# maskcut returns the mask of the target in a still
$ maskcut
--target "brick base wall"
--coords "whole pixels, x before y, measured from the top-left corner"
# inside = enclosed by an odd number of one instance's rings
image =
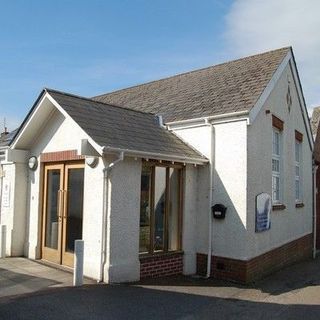
[[[140,279],[147,278],[151,278],[168,276],[182,274],[183,268],[183,253],[170,253],[170,254],[150,256],[144,257],[140,257]]]
[[[80,160],[85,159],[85,157],[80,155],[77,155],[77,150],[65,150],[67,151],[52,152],[46,153],[42,153],[40,156],[40,161],[43,162],[56,162],[63,161]]]
[[[249,283],[259,279],[273,272],[298,261],[311,257],[312,255],[313,236],[310,234],[305,236],[254,258],[247,261],[214,256],[212,256],[211,265],[211,276],[220,279],[230,280],[245,283]],[[197,273],[202,275],[206,274],[207,262],[207,255],[198,253],[197,256]]]

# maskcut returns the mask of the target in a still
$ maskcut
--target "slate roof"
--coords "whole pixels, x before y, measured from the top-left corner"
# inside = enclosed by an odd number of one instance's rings
[[[255,104],[280,64],[291,48],[287,47],[251,56],[202,69],[189,72],[163,79],[105,94],[99,96],[93,97],[94,100],[107,103],[124,106],[136,110],[163,115],[164,121],[169,122],[242,111],[249,111]]]
[[[12,131],[8,134],[6,135],[2,135],[4,136],[0,137],[0,148],[7,147],[10,143],[11,141],[14,137],[18,130],[17,128],[16,130]]]
[[[153,153],[175,156],[182,158],[191,158],[206,162],[207,159],[172,133],[159,125],[157,117],[152,114],[140,112],[95,101],[89,99],[49,89],[45,89],[49,94],[98,145],[107,147],[134,150],[142,152]]]

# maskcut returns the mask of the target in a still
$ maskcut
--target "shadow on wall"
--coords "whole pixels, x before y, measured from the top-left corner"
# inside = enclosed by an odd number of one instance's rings
[[[247,240],[246,219],[247,214],[246,209],[246,195],[240,192],[237,194],[233,194],[233,199],[232,199],[217,171],[214,171],[213,186],[213,196],[212,200],[214,205],[218,203],[222,204],[227,207],[226,215],[225,219],[213,219],[213,254],[225,257],[229,257],[241,259],[241,258],[246,257],[246,242]],[[240,206],[239,202],[244,201],[243,212],[241,212],[235,207],[234,202],[238,202],[238,207]],[[233,177],[236,186],[238,177]]]
[[[195,295],[191,292],[187,293],[170,292],[131,286],[117,286],[95,285],[78,288],[70,288],[62,290],[56,290],[42,294],[22,298],[0,305],[0,319],[7,319],[59,319],[72,319],[164,319],[169,320],[186,319],[217,319],[221,320],[226,319],[300,319],[307,316],[308,319],[317,319],[320,312],[320,305],[289,304],[257,302],[232,298],[226,298]]]

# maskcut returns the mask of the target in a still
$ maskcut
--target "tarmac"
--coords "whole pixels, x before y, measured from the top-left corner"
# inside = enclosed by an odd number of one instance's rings
[[[86,279],[86,284],[81,287],[72,287],[72,274],[64,271],[58,270],[24,258],[8,258],[0,260],[0,320],[21,319],[25,320],[46,319],[143,319],[181,319],[185,320],[196,319],[285,319],[295,320],[320,319],[320,259],[309,260],[284,269],[250,286],[244,286],[229,282],[216,280],[182,276],[147,280],[132,284],[121,284],[115,285],[97,284],[92,280]]]

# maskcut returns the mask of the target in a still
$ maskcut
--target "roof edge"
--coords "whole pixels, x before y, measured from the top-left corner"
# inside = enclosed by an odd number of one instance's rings
[[[104,102],[92,99],[92,98],[85,97],[78,95],[54,89],[48,88],[44,88],[44,90],[50,94],[50,92],[60,94],[71,97],[76,98],[87,101],[95,103],[97,103],[110,107],[118,108],[131,111],[134,112],[140,113],[145,115],[156,116],[152,113],[146,112],[129,108],[125,107],[127,106],[122,106],[114,104]]]
[[[184,163],[200,165],[204,165],[210,162],[207,158],[198,158],[182,157],[177,155],[173,155],[158,153],[154,153],[150,152],[118,148],[106,146],[105,146],[101,149],[103,149],[103,154],[113,153],[117,153],[122,152],[129,155],[133,157],[150,158],[154,159],[165,160]]]

